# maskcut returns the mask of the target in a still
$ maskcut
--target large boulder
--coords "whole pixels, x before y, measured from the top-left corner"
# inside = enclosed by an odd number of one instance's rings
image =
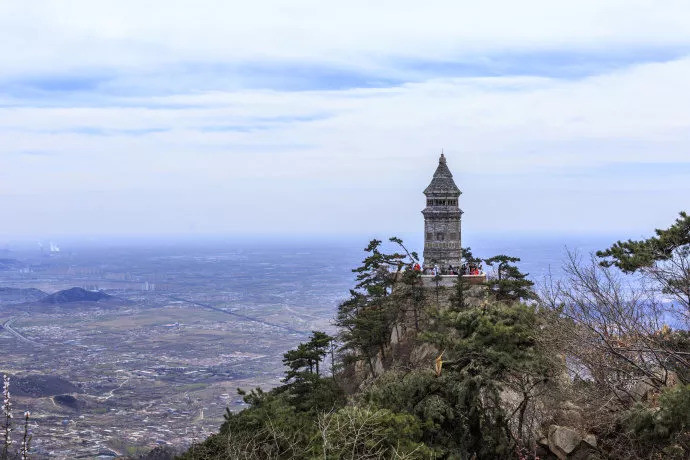
[[[548,433],[548,441],[550,450],[557,455],[559,459],[566,459],[568,455],[574,451],[582,440],[582,436],[573,428],[555,425],[550,425]]]
[[[562,425],[573,427],[582,427],[584,422],[582,414],[582,409],[578,406],[570,401],[566,401],[560,405],[558,412],[558,419]]]
[[[643,401],[647,400],[649,395],[658,390],[651,384],[645,380],[640,380],[633,383],[629,390],[627,395],[635,401]]]
[[[548,431],[548,438],[547,436],[549,450],[561,460],[580,460],[597,458],[596,443],[596,437],[590,434],[583,435],[576,429],[569,427],[554,425],[550,425]]]

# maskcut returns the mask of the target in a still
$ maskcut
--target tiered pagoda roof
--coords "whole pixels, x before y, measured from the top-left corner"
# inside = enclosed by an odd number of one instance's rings
[[[428,187],[422,192],[426,195],[453,195],[458,196],[461,192],[455,183],[452,175],[446,163],[446,159],[443,152],[440,157],[438,166]]]

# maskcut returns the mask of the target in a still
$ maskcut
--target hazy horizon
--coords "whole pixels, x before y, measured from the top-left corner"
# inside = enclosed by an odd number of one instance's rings
[[[285,233],[193,233],[161,234],[61,234],[47,233],[32,235],[4,235],[0,233],[0,251],[7,250],[34,251],[49,250],[51,244],[58,246],[62,252],[87,248],[128,247],[157,248],[174,246],[192,248],[222,248],[231,245],[248,247],[277,245],[284,247],[364,247],[372,239],[383,240],[384,246],[391,245],[390,249],[396,249],[387,241],[392,236],[400,237],[411,251],[423,252],[423,230],[407,232],[386,232],[372,228],[371,231],[343,233],[307,233],[303,232]],[[641,230],[591,231],[486,231],[468,229],[464,225],[462,247],[485,247],[544,242],[552,246],[558,245],[572,249],[576,247],[578,242],[600,242],[598,249],[603,249],[616,241],[647,238],[653,235],[654,229]]]
[[[279,251],[289,250],[308,251],[325,249],[340,249],[345,253],[357,254],[356,262],[365,255],[364,248],[370,240],[375,238],[383,241],[383,251],[398,251],[399,247],[387,240],[392,236],[400,237],[408,249],[422,255],[424,234],[420,232],[389,234],[373,232],[368,234],[310,235],[301,234],[287,235],[188,235],[71,236],[35,238],[0,239],[0,259],[4,250],[6,256],[31,256],[48,255],[51,245],[58,248],[61,255],[69,257],[93,252],[106,254],[110,249],[140,252],[172,251],[184,254],[190,251],[221,253],[225,251],[270,250],[274,248]],[[464,247],[470,247],[475,256],[484,258],[503,253],[522,258],[540,270],[548,268],[548,264],[543,261],[543,254],[547,254],[551,265],[559,267],[565,259],[567,250],[578,252],[582,256],[607,247],[619,240],[648,237],[649,233],[630,233],[626,234],[606,233],[571,233],[559,232],[541,233],[519,232],[504,233],[486,232],[467,232],[462,243]]]

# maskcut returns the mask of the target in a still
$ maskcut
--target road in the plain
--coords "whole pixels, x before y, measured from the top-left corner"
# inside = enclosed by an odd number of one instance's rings
[[[287,326],[273,323],[254,317],[226,310],[210,305],[177,297],[169,296],[171,300],[181,301],[213,310],[249,321],[285,330],[291,333],[302,335],[308,335],[310,332],[297,330]]]
[[[3,329],[8,331],[11,334],[21,341],[31,344],[35,346],[42,347],[42,344],[32,340],[25,337],[15,330],[12,326],[16,319],[15,317],[11,317],[3,323]]]

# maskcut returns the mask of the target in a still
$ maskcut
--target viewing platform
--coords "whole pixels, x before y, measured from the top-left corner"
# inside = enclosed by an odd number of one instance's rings
[[[438,287],[454,287],[459,275],[440,275],[440,279],[438,282]],[[462,275],[463,280],[467,281],[471,285],[478,285],[486,282],[486,274],[482,273],[477,275]],[[422,283],[424,287],[436,287],[435,275],[421,275]]]

